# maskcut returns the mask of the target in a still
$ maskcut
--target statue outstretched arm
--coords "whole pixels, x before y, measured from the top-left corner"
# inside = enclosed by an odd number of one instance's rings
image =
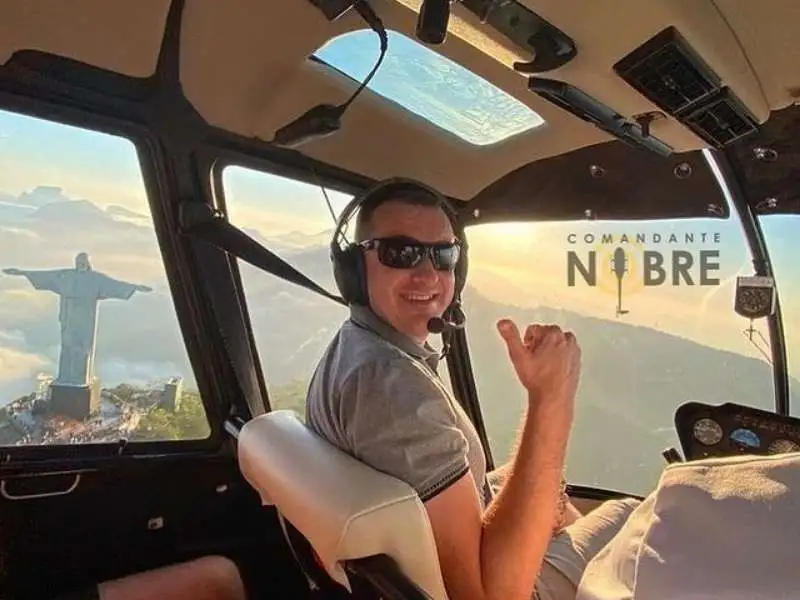
[[[14,276],[22,276],[26,277],[34,288],[40,290],[53,291],[51,292],[60,293],[61,289],[60,283],[62,278],[61,277],[64,271],[63,269],[51,270],[22,270],[14,268],[3,269],[3,273]]]
[[[136,292],[140,292],[144,293],[151,292],[153,288],[143,285],[130,283],[115,279],[106,275],[102,275],[102,282],[99,291],[99,299],[118,299],[127,300]]]

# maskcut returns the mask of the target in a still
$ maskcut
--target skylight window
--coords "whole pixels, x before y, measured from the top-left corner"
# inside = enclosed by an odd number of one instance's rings
[[[542,125],[544,121],[537,113],[494,85],[458,64],[397,32],[388,31],[389,45],[384,61],[368,86],[371,90],[415,113],[441,128],[450,132],[475,145],[489,145]],[[363,30],[344,34],[328,42],[315,53],[315,57],[359,82],[365,78],[374,65],[379,53],[379,40],[372,30]]]

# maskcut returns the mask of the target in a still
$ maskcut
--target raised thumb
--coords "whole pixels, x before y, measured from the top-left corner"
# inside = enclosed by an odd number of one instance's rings
[[[515,323],[509,319],[502,319],[497,324],[498,331],[506,343],[508,348],[509,354],[513,358],[525,349],[521,339],[520,333]]]

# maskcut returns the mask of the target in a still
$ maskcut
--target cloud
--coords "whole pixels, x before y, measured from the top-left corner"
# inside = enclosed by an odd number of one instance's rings
[[[5,345],[14,337],[10,337],[4,332],[0,332],[0,406],[5,404],[21,396],[33,392],[35,387],[35,378],[38,373],[52,371],[52,365],[49,359],[38,354],[30,353]]]

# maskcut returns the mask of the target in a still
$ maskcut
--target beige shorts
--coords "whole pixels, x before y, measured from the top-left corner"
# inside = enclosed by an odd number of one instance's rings
[[[588,562],[617,534],[630,515],[641,502],[634,499],[608,500],[587,514],[581,517],[553,538],[546,554],[536,587],[535,598],[539,600],[574,600],[578,585]]]

